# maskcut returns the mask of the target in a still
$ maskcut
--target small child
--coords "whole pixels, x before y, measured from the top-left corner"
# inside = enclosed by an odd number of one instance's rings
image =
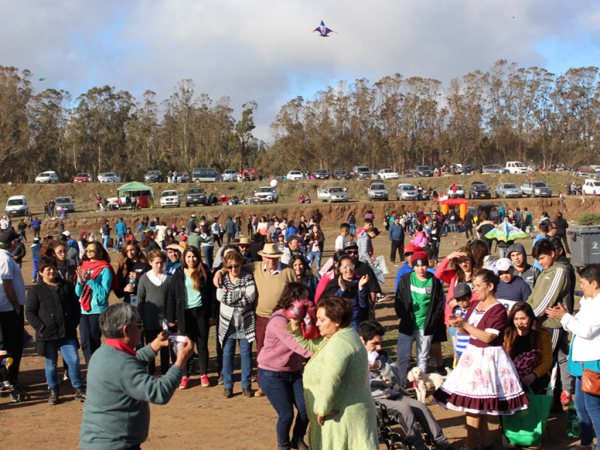
[[[35,242],[31,245],[33,264],[33,278],[31,282],[36,283],[37,278],[38,274],[38,264],[40,260],[40,255],[39,253],[42,246],[40,242],[40,238],[36,237],[33,242]]]
[[[472,294],[470,286],[466,283],[458,283],[455,288],[454,293],[454,298],[458,304],[453,309],[453,315],[466,317],[470,304]],[[461,334],[457,330],[454,345],[455,350],[453,367],[456,367],[458,361],[470,340],[470,336]]]

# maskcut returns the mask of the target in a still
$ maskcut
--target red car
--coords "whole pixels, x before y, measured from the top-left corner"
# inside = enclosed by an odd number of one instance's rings
[[[77,175],[76,175],[73,180],[73,183],[77,183],[92,182],[92,176],[88,173],[81,173]]]
[[[258,180],[258,176],[256,170],[252,168],[247,168],[243,170],[242,175],[246,180],[250,181],[254,181]]]

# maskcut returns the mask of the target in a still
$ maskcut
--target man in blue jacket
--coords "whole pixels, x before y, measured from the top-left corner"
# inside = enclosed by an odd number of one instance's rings
[[[396,253],[398,253],[400,257],[400,261],[403,262],[404,260],[403,248],[404,246],[404,230],[402,226],[398,224],[395,217],[391,217],[389,223],[388,237],[391,242],[391,246],[390,261],[395,264],[396,257]]]
[[[115,231],[117,234],[117,241],[115,247],[115,248],[118,253],[121,249],[120,244],[121,242],[125,243],[125,239],[127,232],[127,227],[125,223],[124,222],[123,218],[120,218],[119,221],[115,227]]]
[[[401,277],[406,273],[412,272],[413,270],[411,263],[413,254],[415,249],[413,244],[409,244],[404,247],[404,255],[405,263],[398,271],[396,281],[396,285],[395,283],[396,289],[397,292]]]

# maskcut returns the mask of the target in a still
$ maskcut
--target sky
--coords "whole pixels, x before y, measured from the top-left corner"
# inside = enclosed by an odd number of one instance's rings
[[[67,90],[75,97],[93,87],[108,85],[128,91],[140,102],[146,89],[155,92],[158,102],[168,99],[181,79],[193,79],[197,94],[206,93],[215,101],[229,95],[236,119],[241,116],[241,105],[251,100],[258,102],[255,137],[272,143],[269,127],[284,104],[298,95],[310,100],[320,89],[363,78],[373,81],[396,74],[438,79],[448,86],[451,80],[477,70],[488,71],[498,59],[516,62],[522,67],[538,66],[560,75],[572,67],[600,66],[600,3],[587,0],[354,0],[194,0],[102,0],[0,0],[0,65],[30,70],[36,93],[51,88]],[[336,33],[325,39],[312,32],[322,21]]]

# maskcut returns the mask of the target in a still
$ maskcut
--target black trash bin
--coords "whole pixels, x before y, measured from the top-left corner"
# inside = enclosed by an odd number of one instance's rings
[[[580,267],[595,263],[600,263],[600,226],[581,226],[571,228],[567,231],[570,236],[571,246],[572,265],[576,267]]]

